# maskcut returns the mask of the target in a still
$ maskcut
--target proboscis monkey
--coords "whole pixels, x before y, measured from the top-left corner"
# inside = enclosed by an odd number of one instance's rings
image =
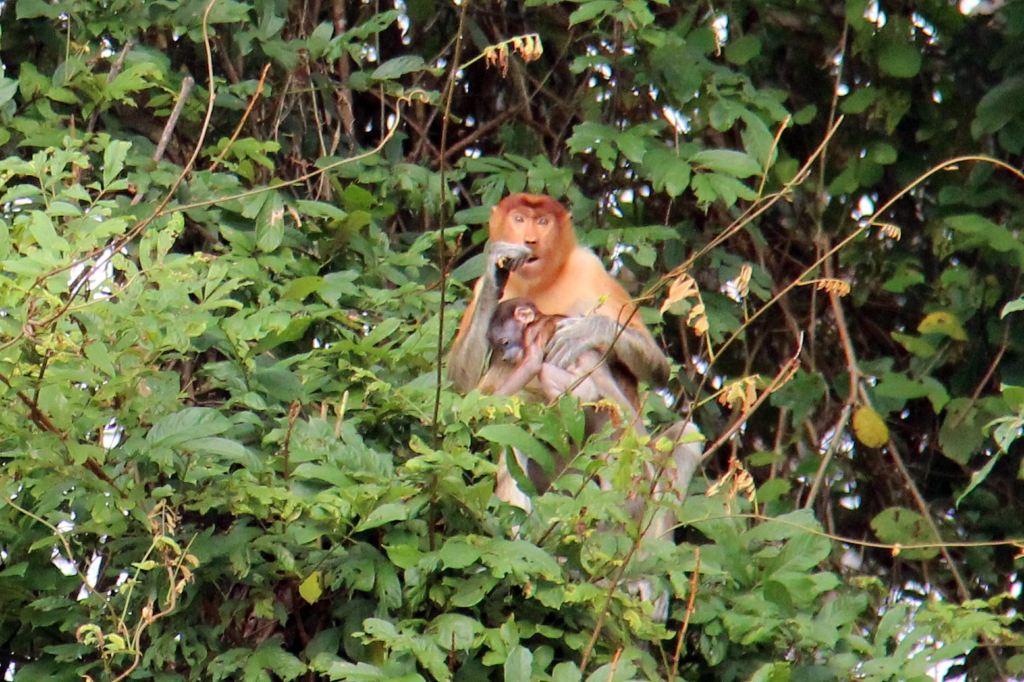
[[[503,199],[492,211],[484,272],[478,281],[448,358],[448,374],[458,392],[466,393],[479,385],[485,373],[489,348],[487,333],[493,316],[502,299],[523,298],[530,301],[547,316],[567,316],[557,323],[543,362],[565,369],[573,367],[580,356],[590,351],[602,354],[611,347],[612,359],[622,364],[634,379],[661,386],[668,378],[669,362],[636,313],[636,308],[622,286],[610,275],[593,252],[577,244],[570,216],[563,206],[547,195],[515,194]],[[700,460],[700,447],[683,436],[697,430],[691,423],[678,423],[662,435],[673,440],[675,465],[672,474],[674,487],[683,494]],[[498,497],[529,510],[530,502],[521,491],[510,492],[502,487],[502,472],[509,479],[503,460],[499,462]],[[665,533],[670,526],[668,521],[655,524],[654,535]]]
[[[480,383],[481,391],[498,395],[513,395],[525,390],[538,394],[544,400],[555,400],[569,389],[581,402],[594,403],[603,400],[609,401],[621,411],[618,422],[633,423],[637,416],[638,398],[635,378],[624,370],[614,373],[612,367],[602,362],[601,353],[591,350],[582,353],[569,371],[545,361],[545,349],[563,316],[545,315],[529,300],[515,297],[498,303],[487,332],[492,357],[491,365]]]
[[[546,195],[514,194],[502,200],[492,211],[484,272],[477,284],[448,359],[448,374],[457,390],[464,393],[477,386],[486,369],[487,349],[486,332],[497,304],[504,298],[526,298],[546,315],[562,315],[568,318],[560,322],[547,353],[547,361],[567,369],[580,354],[591,349],[604,351],[613,345],[612,354],[639,380],[660,386],[668,379],[669,362],[635,312],[636,308],[626,291],[607,271],[593,252],[577,244],[570,216],[563,206]]]
[[[482,392],[497,395],[514,395],[522,392],[549,402],[570,391],[583,404],[586,417],[586,433],[599,433],[609,421],[617,428],[631,427],[646,436],[646,431],[638,418],[637,407],[639,402],[635,378],[625,370],[614,372],[597,351],[589,350],[580,355],[573,367],[567,370],[545,361],[545,349],[563,316],[543,315],[531,301],[513,297],[498,304],[487,331],[487,337],[491,352],[491,364],[478,386]],[[499,463],[497,491],[500,498],[526,508],[529,502],[509,473],[503,456]],[[520,465],[539,491],[550,485],[550,477],[529,462],[519,461]],[[560,470],[564,463],[558,461],[556,468]]]

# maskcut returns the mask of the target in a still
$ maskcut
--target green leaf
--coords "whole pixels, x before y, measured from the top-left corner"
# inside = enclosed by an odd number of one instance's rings
[[[882,165],[889,165],[895,162],[898,158],[898,152],[894,146],[886,142],[875,142],[869,146],[867,158],[876,163]]]
[[[282,244],[284,233],[284,203],[282,197],[276,192],[272,192],[262,206],[256,218],[256,245],[261,251],[268,252],[276,250]]]
[[[1004,319],[1007,315],[1024,310],[1024,295],[1016,299],[1005,304],[1000,313],[1000,319]]]
[[[503,667],[505,682],[530,682],[532,678],[532,665],[533,655],[529,650],[519,644],[513,648],[509,653]]]
[[[302,661],[292,654],[283,650],[279,638],[275,638],[262,643],[247,659],[244,666],[245,680],[267,679],[262,671],[269,670],[286,682],[290,682],[307,671],[307,667]]]
[[[915,511],[899,507],[890,507],[875,516],[870,525],[881,542],[898,545],[925,544],[934,544],[938,540],[935,536],[925,518]],[[929,547],[914,549],[900,549],[900,556],[912,560],[926,560],[931,559],[938,555],[938,548]]]
[[[616,0],[591,0],[581,4],[580,7],[571,13],[569,19],[569,25],[574,26],[581,23],[589,21],[599,16],[606,15],[619,7],[619,2]]]
[[[937,347],[925,338],[897,332],[891,332],[892,338],[902,345],[906,350],[919,357],[926,358],[933,357],[937,352]]]
[[[959,319],[954,313],[947,311],[937,311],[926,315],[918,325],[918,332],[922,334],[934,334],[946,336],[956,341],[966,341],[967,337],[965,329]]]
[[[478,561],[481,555],[479,549],[468,543],[463,538],[453,538],[446,541],[439,554],[439,557],[446,568],[455,569],[461,569],[472,565]]]
[[[320,570],[315,570],[308,575],[300,584],[298,590],[300,595],[308,604],[312,604],[319,600],[323,592],[321,583],[322,577]]]
[[[580,682],[582,675],[577,665],[570,662],[563,662],[556,665],[552,671],[552,682]]]
[[[737,178],[744,178],[760,174],[762,169],[756,160],[747,153],[733,150],[715,149],[699,151],[691,157],[690,161],[692,165],[733,176]]]
[[[43,18],[55,19],[67,10],[64,4],[59,2],[51,3],[44,0],[17,0],[16,18],[20,20],[22,19]]]
[[[146,441],[153,446],[174,447],[196,439],[220,434],[229,429],[232,424],[219,412],[211,408],[193,407],[187,407],[177,412],[169,415],[156,422],[146,435]]]
[[[118,140],[109,143],[104,150],[103,161],[103,183],[105,187],[111,185],[124,168],[124,163],[127,153],[132,146],[130,142]]]
[[[988,90],[978,103],[975,118],[971,125],[971,134],[976,138],[1001,130],[1020,115],[1024,110],[1024,76],[1014,75]]]
[[[679,197],[689,186],[691,175],[690,163],[682,159],[672,150],[661,148],[648,149],[643,159],[643,166],[646,174],[651,180],[656,191],[664,191],[671,197]]]
[[[375,80],[390,80],[398,78],[406,74],[423,69],[425,63],[422,57],[418,55],[406,55],[390,59],[379,66],[372,72],[370,77]]]
[[[112,358],[106,345],[98,341],[94,341],[84,347],[84,354],[94,365],[109,377],[114,377],[117,373]]]
[[[476,639],[484,630],[484,625],[477,620],[461,614],[442,614],[435,618],[430,624],[428,631],[433,635],[438,646],[446,651],[469,651],[473,649]]]
[[[482,427],[477,433],[482,438],[499,445],[516,449],[522,452],[531,459],[541,464],[545,472],[550,472],[554,470],[554,461],[550,452],[547,447],[520,426],[513,424],[493,424]]]
[[[379,527],[387,524],[405,520],[409,518],[409,509],[408,505],[401,503],[385,503],[376,508],[356,526],[355,531],[359,532]]]
[[[965,214],[946,217],[945,222],[956,231],[965,235],[978,238],[967,242],[967,246],[974,248],[988,248],[1001,253],[1024,250],[1019,239],[1005,227],[977,214]]]
[[[18,81],[5,77],[0,77],[0,107],[11,101],[17,92],[18,86]]]
[[[725,56],[728,61],[734,64],[742,66],[761,53],[762,44],[760,39],[755,35],[749,34],[727,44],[725,50]]]
[[[960,504],[975,488],[986,480],[994,466],[998,463],[1004,453],[1004,450],[999,450],[990,456],[986,464],[980,469],[972,473],[971,478],[966,488],[956,499],[954,504],[958,508]]]
[[[867,110],[879,97],[880,91],[872,86],[864,86],[856,89],[844,97],[840,105],[840,110],[846,114],[860,114]]]
[[[312,293],[319,292],[325,285],[325,281],[323,277],[317,276],[308,276],[294,279],[288,283],[281,294],[281,298],[285,300],[292,300],[301,301],[308,297]]]
[[[922,65],[922,56],[920,51],[912,42],[894,41],[883,46],[879,53],[879,67],[885,73],[897,78],[911,78],[917,75]]]

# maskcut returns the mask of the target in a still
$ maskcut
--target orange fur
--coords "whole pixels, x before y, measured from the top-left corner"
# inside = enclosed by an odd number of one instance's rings
[[[595,312],[625,324],[651,338],[650,333],[640,319],[628,293],[606,270],[595,254],[585,247],[578,246],[569,213],[561,204],[547,195],[512,194],[494,206],[489,225],[489,238],[493,241],[502,241],[531,246],[537,261],[528,263],[510,274],[502,299],[521,297],[530,300],[546,315],[581,316]],[[479,282],[457,333],[457,342],[465,333],[478,296]],[[547,218],[547,225],[538,224]]]

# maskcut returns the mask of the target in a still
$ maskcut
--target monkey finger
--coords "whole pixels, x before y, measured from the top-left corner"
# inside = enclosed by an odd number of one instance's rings
[[[546,360],[559,367],[566,368],[574,364],[581,353],[593,347],[592,343],[588,340],[584,326],[579,324],[581,318],[570,318],[559,322],[555,332],[548,344],[545,356]]]
[[[532,254],[532,250],[528,247],[524,245],[507,242],[498,241],[490,244],[489,251],[491,262],[501,269],[508,269],[512,270],[516,269],[524,263]]]

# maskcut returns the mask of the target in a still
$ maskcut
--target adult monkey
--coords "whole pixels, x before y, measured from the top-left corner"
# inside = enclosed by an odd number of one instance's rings
[[[639,380],[662,386],[669,376],[669,362],[637,315],[629,294],[607,271],[593,252],[577,244],[569,213],[563,206],[547,195],[515,194],[505,198],[492,211],[484,272],[477,284],[448,358],[448,375],[459,392],[466,393],[479,384],[486,369],[488,346],[487,334],[493,314],[502,298],[526,298],[545,314],[569,316],[559,323],[544,360],[564,368],[572,366],[582,352],[612,350],[613,356]],[[675,464],[671,478],[673,485],[682,496],[700,460],[700,447],[686,436],[698,430],[689,422],[676,423],[661,435],[675,442],[672,453]],[[499,498],[529,509],[529,500],[519,491],[509,491],[502,459],[499,463]],[[671,529],[671,521],[662,513],[650,531],[657,537]]]
[[[457,390],[465,394],[478,384],[484,373],[488,346],[486,337],[491,318],[500,300],[517,296],[531,301],[546,315],[563,315],[571,318],[560,322],[546,357],[547,361],[564,368],[572,365],[580,354],[591,349],[605,350],[612,345],[615,357],[639,380],[656,385],[664,384],[669,374],[669,362],[635,312],[636,308],[623,288],[607,271],[593,252],[577,244],[570,216],[563,206],[547,195],[514,194],[505,198],[492,210],[484,274],[478,281],[448,358],[448,374]]]

